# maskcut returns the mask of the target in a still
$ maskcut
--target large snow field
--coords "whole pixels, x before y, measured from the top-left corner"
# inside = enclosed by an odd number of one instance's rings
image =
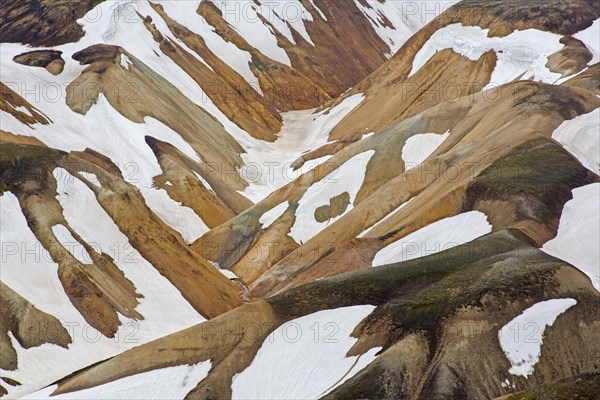
[[[328,143],[328,136],[332,129],[345,117],[364,100],[364,95],[356,94],[345,99],[333,108],[319,112],[312,110],[294,111],[283,113],[283,126],[275,142],[268,142],[251,138],[240,141],[247,153],[242,155],[247,167],[242,170],[242,176],[249,180],[249,186],[241,194],[256,203],[263,199],[276,190],[329,159],[331,156],[325,156],[318,159],[308,161],[300,168],[294,170],[291,164],[305,153],[318,148]]]
[[[372,263],[373,267],[395,263],[409,260],[434,254],[471,241],[490,232],[493,228],[489,223],[485,214],[478,211],[471,211],[442,219],[424,227],[386,246],[375,255]]]
[[[589,113],[580,115],[570,120],[565,121],[552,133],[552,138],[559,142],[563,147],[577,158],[584,166],[597,174],[600,174],[600,108],[597,108]]]
[[[288,234],[299,244],[304,243],[309,240],[328,225],[336,221],[353,208],[353,204],[357,194],[361,187],[365,178],[367,166],[371,158],[375,154],[375,150],[369,150],[352,157],[320,180],[312,184],[306,191],[300,200],[296,213],[296,219]],[[349,194],[350,200],[347,208],[342,214],[327,221],[323,222],[318,222],[315,218],[315,212],[318,207],[330,205],[330,199],[346,192]]]
[[[359,357],[347,357],[346,353],[358,340],[350,336],[355,327],[376,308],[367,304],[317,312],[288,322],[277,328],[264,342],[250,365],[242,372],[234,376],[232,384],[233,399],[259,399],[263,400],[276,399],[315,399],[321,397],[353,376],[375,359],[375,354],[382,348],[374,348]]]
[[[588,276],[596,289],[600,292],[600,217],[599,213],[600,199],[600,182],[588,185],[572,190],[573,198],[565,204],[560,220],[557,234],[555,238],[545,243],[541,249],[546,253],[570,263]]]

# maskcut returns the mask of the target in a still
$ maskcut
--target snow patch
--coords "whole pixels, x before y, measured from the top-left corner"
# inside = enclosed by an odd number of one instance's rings
[[[528,308],[499,330],[498,335],[501,346],[512,366],[509,370],[509,374],[521,376],[526,378],[534,372],[534,366],[539,360],[544,332],[547,326],[552,326],[558,316],[570,308],[577,304],[577,300],[571,298],[555,299],[540,302]]]
[[[484,89],[487,89],[510,82],[518,78],[523,80],[530,79],[547,83],[553,83],[561,78],[561,74],[551,72],[546,66],[547,57],[564,47],[560,42],[561,36],[553,33],[532,29],[520,31],[517,30],[504,37],[488,37],[489,29],[483,29],[477,26],[465,26],[456,22],[436,31],[418,52],[413,61],[413,67],[409,76],[414,75],[437,52],[449,48],[473,61],[477,60],[487,51],[494,50],[497,57],[497,62],[489,83]]]
[[[516,386],[514,382],[512,384],[508,378],[506,378],[501,384],[503,388],[510,388],[515,389]]]
[[[249,182],[249,186],[240,193],[255,203],[259,202],[273,192],[329,159],[330,155],[308,161],[300,168],[294,171],[293,163],[305,153],[316,149],[328,143],[328,135],[334,127],[364,100],[364,94],[356,94],[345,99],[334,107],[317,113],[313,110],[293,111],[282,113],[283,119],[283,126],[275,142],[267,142],[243,135],[235,137],[246,150],[242,157],[246,165],[240,172],[243,177]]]
[[[592,60],[587,65],[592,65],[600,61],[600,19],[596,19],[590,27],[573,35],[577,39],[581,40],[584,44],[591,52],[593,56]]]
[[[223,269],[221,268],[219,263],[214,261],[208,260],[217,270],[227,278],[231,280],[235,279],[239,279],[239,277],[232,271],[227,269]]]
[[[416,167],[426,159],[449,137],[450,132],[448,131],[443,134],[427,133],[414,135],[407,140],[402,150],[402,158],[405,164],[405,171],[408,171]]]
[[[212,187],[209,183],[209,182],[204,179],[200,174],[195,171],[193,171],[196,176],[205,188],[215,193]]]
[[[559,142],[564,148],[572,154],[587,168],[597,174],[600,172],[600,137],[598,133],[600,129],[600,108],[596,108],[595,110],[589,113],[581,115],[569,120],[564,121],[552,134],[552,138]]]
[[[259,222],[262,225],[262,229],[266,229],[274,222],[282,216],[284,212],[288,209],[289,205],[289,201],[286,201],[273,208],[266,212],[260,217]]]
[[[23,106],[20,105],[15,107],[14,108],[15,111],[23,113],[33,118],[35,118],[34,117],[30,111],[29,110],[29,109]],[[8,112],[7,114],[9,114]],[[11,113],[10,115],[12,115]]]
[[[219,269],[219,273],[220,272],[226,277],[231,280],[232,279],[237,279],[239,278],[235,273],[230,270],[224,269]]]
[[[557,234],[555,238],[545,243],[541,249],[543,252],[570,263],[588,276],[596,289],[600,292],[600,217],[598,211],[600,200],[600,183],[594,183],[572,190],[573,198],[565,204],[560,220]]]
[[[293,226],[290,230],[289,235],[299,244],[304,243],[309,240],[327,226],[340,218],[346,213],[352,209],[356,196],[362,185],[366,174],[367,165],[371,158],[375,154],[375,150],[369,150],[354,156],[319,181],[312,184],[306,191],[300,200],[296,213],[296,219]],[[317,208],[330,204],[330,199],[346,192],[349,194],[350,200],[348,207],[343,214],[324,222],[318,222],[315,218],[315,212]]]
[[[309,0],[311,4],[314,8],[319,14],[322,19],[326,21],[328,21],[327,17],[325,15],[319,7],[315,4],[314,0]]]
[[[388,245],[379,251],[375,256],[372,263],[373,267],[401,262],[434,254],[471,241],[492,231],[492,227],[489,223],[485,214],[478,211],[470,211],[458,215],[442,219],[424,227]]]
[[[243,371],[235,375],[232,382],[232,399],[301,399],[320,398],[353,376],[376,358],[375,354],[382,348],[374,348],[359,357],[345,357],[348,351],[358,340],[350,336],[355,327],[376,308],[369,304],[322,311],[292,320],[278,327],[263,343],[251,364]]]
[[[207,377],[211,367],[211,361],[206,361],[193,365],[181,365],[153,370],[129,376],[94,387],[78,391],[52,396],[51,399],[78,399],[85,400],[89,399],[108,400],[120,399],[135,400],[141,400],[184,399],[187,394],[196,387],[198,383]],[[31,399],[50,398],[51,393],[56,389],[58,385],[53,385],[28,396],[23,397],[23,399]]]
[[[174,200],[169,196],[167,191],[163,189],[150,189],[142,192],[148,205],[158,217],[178,232],[179,232],[185,241],[189,244],[193,243],[210,229],[204,222],[191,208],[182,205],[182,203]]]
[[[361,140],[364,139],[366,139],[373,136],[374,134],[375,136],[375,132],[372,132],[362,135]]]
[[[284,0],[270,3],[264,2],[262,7],[258,7],[259,13],[263,16],[282,34],[293,44],[298,44],[293,36],[290,26],[298,33],[309,43],[314,46],[313,42],[305,27],[304,21],[313,21],[313,17],[304,6],[301,1],[295,0]]]
[[[129,58],[126,55],[122,54],[120,56],[120,65],[126,69],[129,69],[129,66],[133,64]]]

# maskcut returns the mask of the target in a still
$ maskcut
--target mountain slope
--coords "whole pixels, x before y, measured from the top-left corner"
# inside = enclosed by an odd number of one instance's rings
[[[260,16],[261,33],[245,39],[242,28],[218,13],[229,5],[204,2],[121,2],[53,3],[35,1],[3,4],[1,125],[3,241],[3,305],[11,303],[3,317],[2,348],[11,354],[6,375],[4,390],[26,393],[46,385],[63,376],[126,349],[209,318],[240,304],[243,288],[186,245],[251,206],[254,199],[265,196],[272,182],[251,180],[245,166],[262,160],[275,149],[288,148],[284,160],[294,161],[304,148],[313,149],[314,140],[304,139],[272,144],[286,119],[286,110],[317,106],[352,86],[383,62],[392,49],[376,34],[372,21],[357,8],[321,8],[309,2],[290,2],[290,7],[304,12],[298,21],[279,13]],[[61,335],[40,340],[36,333],[26,336],[11,327],[32,304],[40,309],[39,320],[76,329],[69,331],[70,343]],[[44,278],[29,288],[24,284],[33,276],[20,270],[20,265],[44,270]],[[344,70],[333,67],[352,55],[365,60]],[[321,131],[326,122],[315,126],[317,143],[327,142]],[[255,4],[246,11],[267,13],[269,6]],[[32,247],[44,258],[19,256]],[[163,311],[176,308],[181,316],[173,319]],[[274,53],[259,43],[280,43]],[[47,369],[57,358],[63,360],[61,368]],[[49,350],[50,343],[60,343],[66,350]],[[403,39],[419,27],[397,32]],[[87,335],[99,338],[100,344],[88,342]],[[43,298],[53,299],[55,306],[48,307]],[[388,40],[398,30],[387,28]],[[344,21],[335,25],[326,23],[326,19]],[[309,119],[311,111],[299,113]],[[137,273],[130,267],[143,266]],[[98,231],[88,231],[91,223]]]
[[[387,0],[347,0],[338,6],[324,0],[250,1],[140,1],[50,2],[39,0],[3,4],[0,55],[0,202],[2,254],[0,292],[0,395],[61,398],[494,398],[514,393],[569,393],[572,380],[593,386],[598,369],[600,264],[598,137],[600,98],[600,13],[592,0],[522,4],[512,0],[407,3]]]
[[[596,322],[584,322],[587,313],[597,313],[599,297],[583,274],[532,247],[527,237],[518,231],[501,231],[436,255],[383,267],[344,274],[320,280],[266,300],[243,306],[218,318],[177,334],[137,348],[69,379],[58,386],[57,394],[80,390],[146,371],[210,360],[212,368],[210,373],[187,398],[210,393],[218,397],[229,397],[236,388],[239,373],[245,370],[263,342],[278,343],[283,352],[293,351],[295,332],[281,338],[274,329],[291,320],[290,327],[299,316],[312,315],[319,310],[365,304],[376,306],[352,333],[358,340],[346,356],[367,354],[369,349],[377,349],[377,358],[362,371],[329,394],[331,398],[363,397],[428,398],[440,393],[463,393],[470,398],[485,397],[508,390],[501,385],[506,377],[517,387],[534,384],[546,374],[570,374],[579,368],[590,369],[594,362],[585,353],[597,353]],[[578,304],[547,331],[543,349],[552,349],[552,356],[542,358],[535,366],[536,374],[528,380],[509,375],[510,362],[504,356],[498,340],[498,330],[528,306],[552,298],[574,298]],[[573,323],[581,328],[575,344],[559,339],[566,336]],[[465,346],[487,349],[485,358],[478,352],[465,353],[460,350]],[[222,327],[241,321],[240,330],[222,331]],[[522,293],[523,288],[528,288],[529,301],[515,301]],[[314,319],[322,324],[336,320],[323,315]],[[395,385],[372,384],[388,378],[394,379]],[[295,385],[299,380],[289,378],[280,384]],[[408,381],[414,376],[422,376],[421,383]],[[460,375],[452,379],[446,377],[449,371]],[[323,351],[332,351],[338,346],[324,346]],[[569,362],[562,362],[573,348],[578,352],[567,356]],[[570,371],[554,369],[558,364]],[[247,396],[254,397],[258,393],[249,391]],[[276,332],[269,342],[270,332]]]

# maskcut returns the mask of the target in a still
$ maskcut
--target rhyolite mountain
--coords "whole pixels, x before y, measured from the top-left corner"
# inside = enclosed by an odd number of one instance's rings
[[[3,398],[218,399],[598,399],[600,370],[600,9],[594,0],[411,2],[387,0],[187,1],[26,1],[0,3],[0,200],[2,264],[0,274],[0,393]]]

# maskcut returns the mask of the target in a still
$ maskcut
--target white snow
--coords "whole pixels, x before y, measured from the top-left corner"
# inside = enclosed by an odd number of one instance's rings
[[[66,297],[57,275],[57,266],[52,260],[49,254],[43,247],[28,227],[27,222],[21,210],[18,200],[15,195],[6,191],[0,198],[0,231],[2,239],[2,255],[1,274],[2,282],[9,286],[39,309],[53,315],[63,313],[64,303],[71,305]],[[65,320],[72,320],[72,314]],[[73,307],[74,312],[78,314]]]
[[[448,137],[450,133],[448,131],[443,134],[428,133],[413,135],[407,140],[402,150],[402,158],[405,164],[405,171],[408,171],[414,168],[420,164],[436,150]]]
[[[126,55],[122,54],[121,53],[120,60],[120,65],[125,68],[128,69],[129,69],[129,65],[133,64],[132,63],[131,61]]]
[[[372,263],[373,267],[405,261],[434,254],[471,241],[490,232],[493,228],[489,223],[485,214],[478,211],[471,211],[442,219],[424,227],[388,245],[379,251],[375,256]]]
[[[376,308],[369,305],[361,305],[317,312],[288,322],[277,328],[263,343],[251,364],[242,372],[234,376],[232,384],[232,399],[315,399],[321,397],[350,378],[375,359],[375,354],[382,348],[374,348],[359,357],[347,357],[346,353],[358,340],[350,336],[357,325]]]
[[[373,136],[374,134],[375,136],[375,132],[369,132],[371,133],[364,134],[362,135],[361,140],[364,139],[366,139]]]
[[[148,205],[155,213],[162,220],[179,232],[187,243],[190,244],[194,242],[205,233],[211,230],[191,208],[181,205],[183,204],[170,198],[167,191],[163,189],[155,189],[153,190],[142,191]]]
[[[600,108],[596,108],[592,112],[578,116],[570,120],[565,121],[552,133],[552,138],[559,142],[563,147],[577,158],[584,166],[597,174],[600,172]]]
[[[240,193],[255,203],[260,201],[276,190],[329,159],[330,155],[306,162],[302,167],[294,171],[291,164],[304,153],[316,149],[328,143],[328,135],[336,125],[364,100],[364,94],[356,94],[345,99],[335,107],[316,113],[312,110],[294,111],[283,113],[283,126],[275,142],[268,142],[252,138],[247,135],[235,137],[248,152],[241,155],[246,165],[241,171],[241,175],[249,182],[249,186]]]
[[[70,231],[63,225],[60,224],[52,226],[52,230],[56,238],[67,251],[75,258],[83,264],[88,264],[92,263],[92,258],[82,244],[77,241],[72,235]]]
[[[283,213],[287,210],[289,206],[289,202],[285,201],[266,212],[260,217],[259,222],[262,226],[263,229],[267,229],[270,225],[283,215]]]
[[[184,399],[187,394],[196,387],[198,383],[207,376],[211,368],[211,361],[206,361],[193,365],[181,365],[153,370],[129,376],[91,388],[50,397],[51,393],[56,389],[58,385],[53,385],[30,395],[23,397],[23,399],[38,399],[42,398],[61,399],[77,399],[86,400],[90,399],[107,400],[123,399],[132,400],[147,400]]]
[[[209,183],[209,182],[204,179],[200,174],[195,171],[193,171],[195,175],[202,184],[206,189],[212,191],[214,194],[214,191],[212,187]]]
[[[58,318],[74,340],[67,349],[51,344],[28,349],[22,348],[16,340],[11,340],[18,353],[18,369],[14,371],[1,371],[1,375],[18,380],[24,385],[10,388],[9,397],[18,397],[39,389],[77,370],[141,344],[199,323],[204,320],[181,296],[178,290],[130,246],[129,242],[97,202],[93,193],[84,183],[73,177],[58,180],[58,194],[67,222],[92,248],[109,254],[128,279],[135,285],[137,292],[144,295],[136,309],[146,318],[142,322],[120,316],[122,324],[114,338],[107,338],[87,323],[71,303],[58,279],[57,266],[29,228],[15,196],[8,192],[0,197],[0,235],[2,239],[2,260],[0,274],[3,282],[39,309]]]
[[[528,308],[499,330],[498,335],[501,346],[512,366],[509,370],[510,374],[526,377],[530,376],[534,371],[534,366],[539,360],[544,332],[547,326],[552,326],[558,316],[576,304],[577,300],[570,298],[554,299],[540,302]]]
[[[226,277],[229,279],[238,279],[239,277],[233,272],[229,270],[225,269],[219,269],[219,273],[220,272]]]
[[[596,19],[590,27],[573,35],[577,39],[581,40],[585,45],[592,53],[593,57],[591,61],[587,65],[592,65],[600,61],[600,19]]]
[[[498,59],[489,84],[484,89],[490,88],[513,81],[518,78],[523,80],[530,79],[547,83],[554,83],[560,78],[561,74],[550,72],[546,66],[548,56],[559,50],[564,46],[559,42],[561,36],[553,33],[532,29],[520,31],[517,30],[504,37],[488,37],[489,29],[482,29],[476,26],[464,26],[460,23],[456,23],[437,30],[418,52],[413,62],[413,67],[409,77],[416,73],[436,52],[449,48],[473,61],[477,60],[487,51],[494,50]]]
[[[600,218],[598,210],[600,203],[600,183],[594,183],[572,190],[573,198],[565,204],[560,220],[557,234],[555,238],[545,243],[541,249],[546,253],[570,263],[588,276],[596,289],[600,292]]]
[[[515,389],[515,386],[516,388],[514,381],[512,384],[511,382],[507,377],[501,384],[502,387],[505,388],[510,388]]]
[[[323,20],[327,21],[327,18],[321,9],[315,4],[314,0],[309,0],[312,5],[318,13]]]
[[[33,117],[33,116],[29,110],[26,107],[22,106],[17,106],[13,108],[15,111],[23,113],[31,117]]]
[[[296,213],[296,219],[288,235],[293,238],[299,244],[304,243],[310,239],[322,230],[329,224],[334,222],[340,218],[346,213],[352,209],[356,196],[362,185],[366,174],[367,165],[373,155],[375,154],[375,150],[369,150],[352,157],[320,180],[312,184],[306,191],[300,200]],[[348,192],[351,201],[343,214],[324,222],[318,222],[315,218],[315,210],[320,207],[330,204],[330,199],[343,193]]]
[[[355,4],[367,18],[380,38],[389,46],[390,52],[386,55],[390,57],[415,33],[425,24],[425,20],[421,7],[427,7],[427,2],[431,7],[435,7],[434,3],[430,0],[418,2],[401,2],[394,0],[387,0],[382,2],[378,0],[367,0],[367,5],[358,0],[354,0]],[[386,19],[390,22],[392,26],[386,26]]]
[[[210,263],[221,273],[226,277],[231,280],[234,279],[239,279],[239,278],[233,271],[226,269],[222,269],[219,264],[218,262],[211,261],[209,260]]]

